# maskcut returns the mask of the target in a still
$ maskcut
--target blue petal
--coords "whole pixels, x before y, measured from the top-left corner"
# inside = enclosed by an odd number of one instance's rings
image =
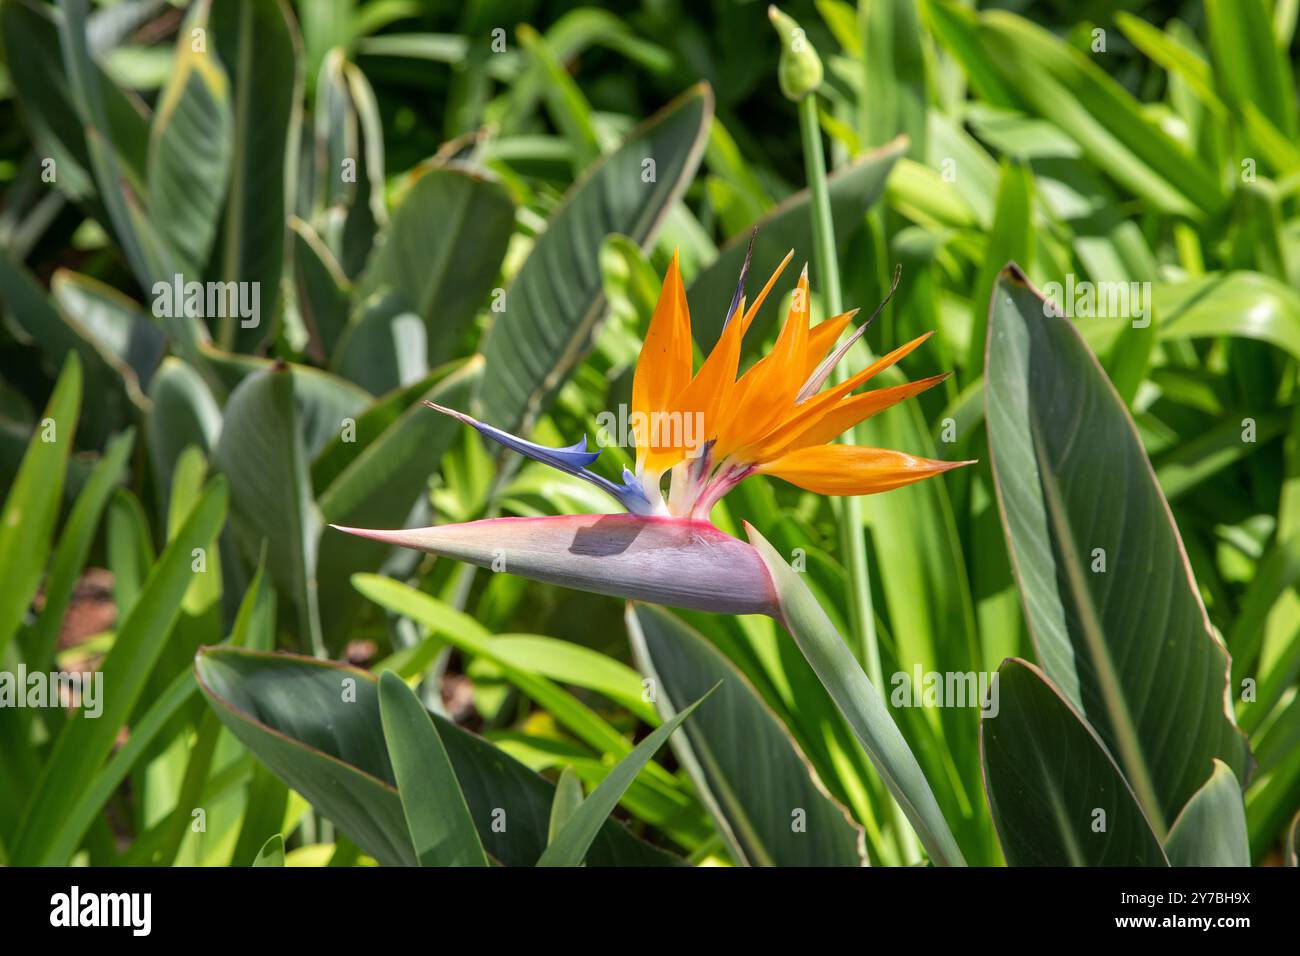
[[[578,443],[562,448],[555,448],[534,443],[479,421],[461,412],[426,401],[425,404],[474,428],[486,437],[529,458],[546,464],[562,472],[590,482],[608,493],[633,513],[646,513],[650,503],[635,475],[625,468],[622,486],[586,469],[599,457],[600,451],[587,451],[587,441],[585,435]]]

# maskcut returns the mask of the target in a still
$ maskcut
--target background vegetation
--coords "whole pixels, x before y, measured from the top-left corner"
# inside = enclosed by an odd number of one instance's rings
[[[325,525],[397,527],[482,517],[610,510],[591,487],[483,446],[477,435],[419,407],[426,397],[551,444],[567,443],[629,398],[632,366],[669,256],[679,248],[701,349],[716,338],[752,225],[758,274],[789,248],[811,259],[813,240],[796,112],[776,86],[778,42],[762,3],[612,3],[214,0],[208,3],[0,1],[0,490],[0,660],[5,670],[100,667],[107,683],[103,717],[0,708],[0,856],[9,863],[199,864],[499,861],[770,864],[942,861],[898,812],[856,725],[782,628],[768,619],[679,614],[546,587],[344,537]],[[1300,783],[1300,294],[1300,190],[1294,0],[968,4],[952,0],[822,0],[788,5],[827,64],[819,100],[845,303],[874,308],[900,262],[903,282],[851,361],[937,331],[904,365],[909,379],[953,370],[946,384],[868,424],[865,442],[980,465],[862,502],[871,589],[850,584],[831,502],[763,478],[749,479],[713,515],[724,531],[753,523],[800,575],[884,694],[897,671],[993,671],[1009,656],[1039,663],[1004,665],[1003,712],[982,745],[976,709],[893,708],[893,715],[966,862],[1205,862],[1207,850],[1176,841],[1176,819],[1237,862],[1292,860]],[[1080,316],[1075,334],[1042,326],[1041,305],[1007,261],[1034,281],[1149,282],[1153,322]],[[1037,787],[1087,816],[1090,784],[1106,792],[1113,836],[1070,858],[1041,801],[1019,806],[998,783],[1027,765],[1047,767]],[[259,282],[261,323],[156,313],[156,282]],[[1082,587],[1040,572],[1067,551],[1063,527],[1106,551],[1107,574]],[[1116,680],[1064,666],[1071,647],[1100,634],[1120,667]],[[465,816],[412,816],[420,781],[460,790]],[[679,710],[721,682],[653,761]],[[344,676],[355,679],[356,719],[335,719]],[[772,338],[772,306],[746,342],[752,356]],[[1102,698],[1117,687],[1134,719],[1128,732]],[[403,677],[437,716],[430,726],[393,679]],[[362,670],[264,654],[272,649],[354,664]],[[598,466],[615,475],[629,451],[610,447]],[[1055,492],[1064,523],[1034,522]],[[643,698],[643,674],[663,688],[659,707]],[[864,608],[879,647],[851,621]]]

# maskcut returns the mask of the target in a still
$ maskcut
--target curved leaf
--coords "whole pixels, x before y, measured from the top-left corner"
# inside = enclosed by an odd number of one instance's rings
[[[719,689],[671,744],[709,806],[737,861],[753,865],[864,866],[863,831],[825,791],[787,730],[740,672],[696,631],[665,610],[648,605],[630,604],[626,616],[629,637],[638,665],[652,683],[656,704],[665,719],[721,682]]]
[[[584,861],[589,848],[604,822],[638,774],[670,736],[715,689],[715,686],[651,733],[617,764],[593,792],[576,807],[551,840],[538,861],[538,866],[578,866]]]
[[[417,170],[357,285],[361,299],[386,291],[398,292],[407,309],[424,320],[427,356],[430,366],[455,354],[460,335],[480,307],[484,306],[496,279],[514,226],[514,204],[507,188],[473,168],[454,166]]]
[[[1250,854],[1244,802],[1236,775],[1224,762],[1215,759],[1210,777],[1185,806],[1171,828],[1163,846],[1173,866],[1237,866],[1246,867],[1250,865]]]
[[[387,672],[380,676],[379,687],[380,716],[388,751],[414,851],[422,866],[487,866],[488,862],[443,743],[429,715],[413,691],[395,673]]]
[[[1072,323],[1047,311],[1044,301],[1015,266],[1008,266],[998,281],[992,298],[985,376],[989,444],[1000,509],[1028,626],[1046,672],[1114,754],[1159,837],[1202,782],[1203,769],[1217,756],[1244,778],[1249,752],[1226,704],[1229,657],[1212,632],[1174,522],[1126,408]]]
[[[981,719],[981,752],[989,804],[1008,864],[1014,866],[1164,866],[1168,863],[1155,835],[1124,778],[1103,743],[1041,671],[1021,659],[1007,659],[997,671],[996,715]]]
[[[804,581],[756,530],[746,523],[746,531],[773,578],[781,618],[803,654],[857,736],[884,783],[899,804],[935,865],[964,865],[964,859],[921,768],[891,716],[886,705]]]
[[[194,664],[201,689],[230,731],[279,777],[302,794],[349,835],[366,852],[387,865],[416,865],[382,732],[376,678],[361,670],[311,658],[219,648],[204,648]],[[549,783],[489,743],[435,715],[434,720],[486,851],[505,865],[533,865],[545,848],[554,788]],[[677,859],[635,838],[618,822],[606,820],[593,843],[587,861],[594,865],[674,865]],[[504,819],[506,827],[493,827],[494,819]]]
[[[589,348],[594,333],[606,310],[599,261],[600,246],[611,232],[626,235],[643,246],[648,245],[668,209],[678,199],[698,167],[713,109],[713,93],[705,83],[689,90],[633,132],[617,151],[601,159],[571,188],[506,292],[506,309],[496,317],[481,348],[488,365],[477,392],[478,418],[512,433],[531,422]]]
[[[292,189],[286,185],[286,161],[290,144],[298,144],[300,79],[299,40],[286,6],[277,0],[213,0],[210,17],[212,42],[233,87],[233,132],[230,182],[225,212],[214,256],[213,279],[259,283],[261,318],[275,317],[279,295],[287,212]],[[231,320],[221,326],[219,342],[228,348],[238,344],[247,351],[270,336],[272,321],[244,330]]]

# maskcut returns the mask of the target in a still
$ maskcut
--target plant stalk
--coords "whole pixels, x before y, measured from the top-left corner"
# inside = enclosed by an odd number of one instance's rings
[[[853,632],[858,636],[859,646],[854,649],[871,683],[883,694],[885,687],[875,620],[862,507],[859,497],[832,498],[837,513],[840,548],[846,559],[849,581],[850,620]],[[801,138],[812,211],[814,256],[829,317],[843,312],[838,262],[824,155],[815,94],[809,93],[798,101]],[[914,833],[896,801],[886,793],[899,851],[903,860],[910,863],[920,858]],[[849,376],[845,363],[839,363],[832,372],[834,382],[841,383]],[[855,425],[839,439],[846,444],[857,444],[857,429]]]

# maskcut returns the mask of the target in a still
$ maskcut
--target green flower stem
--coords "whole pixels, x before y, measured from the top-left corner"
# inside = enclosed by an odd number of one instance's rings
[[[811,197],[814,254],[820,286],[823,290],[829,316],[843,312],[837,254],[823,149],[815,94],[807,94],[797,102],[807,181]],[[852,629],[861,642],[855,651],[871,682],[882,694],[885,687],[877,634],[861,503],[859,497],[834,498],[841,549],[846,558],[850,584],[849,595]],[[905,863],[920,859],[915,835],[896,801],[886,794],[899,852]],[[849,373],[842,362],[833,371],[834,382],[843,382]],[[841,440],[848,444],[857,443],[857,426],[845,433]]]

